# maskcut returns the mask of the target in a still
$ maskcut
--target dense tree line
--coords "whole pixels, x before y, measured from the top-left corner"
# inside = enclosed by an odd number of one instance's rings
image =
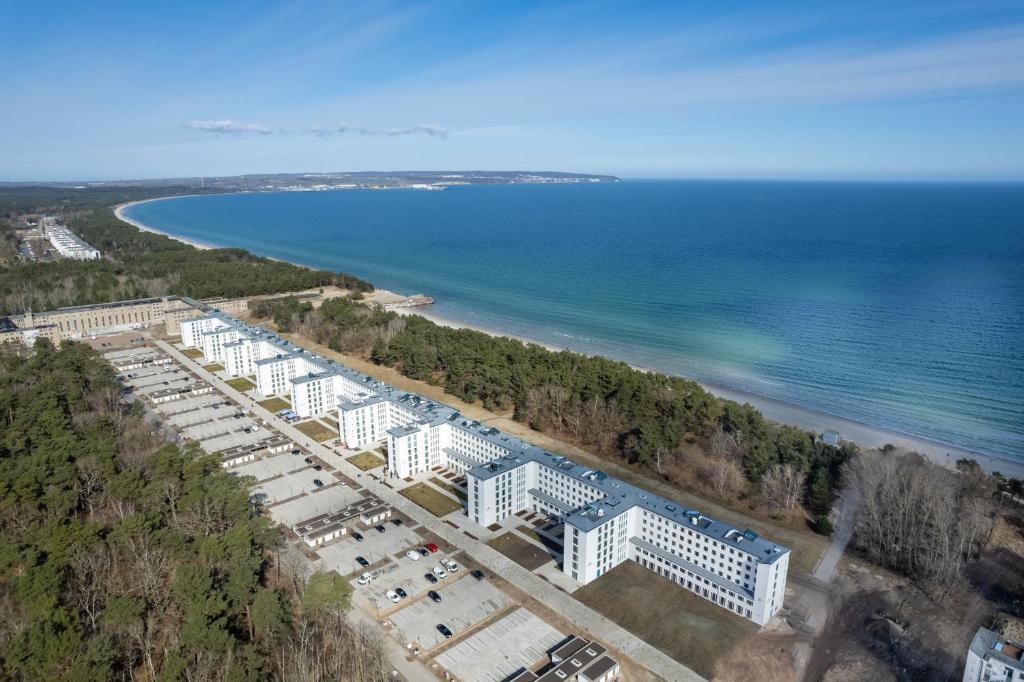
[[[708,457],[698,463],[709,486],[723,497],[757,491],[768,473],[769,485],[783,467],[797,483],[790,495],[820,519],[819,530],[829,531],[826,517],[840,482],[842,465],[852,453],[852,445],[836,449],[818,443],[813,433],[768,421],[754,407],[716,398],[692,380],[634,369],[622,362],[565,351],[557,352],[509,338],[495,338],[475,330],[446,328],[419,316],[403,316],[371,308],[351,298],[329,299],[318,310],[291,297],[264,302],[252,310],[257,316],[272,319],[285,330],[301,332],[337,351],[366,355],[375,363],[399,369],[405,376],[443,386],[445,391],[468,402],[481,402],[487,409],[512,411],[514,418],[538,430],[564,435],[602,455],[620,456],[669,478],[695,464],[684,460],[685,445],[700,445]]]
[[[161,235],[141,231],[117,219],[107,203],[156,195],[154,190],[114,189],[92,190],[49,190],[38,188],[0,191],[0,212],[6,219],[19,212],[60,212],[70,227],[105,255],[103,260],[83,262],[65,260],[45,263],[25,263],[9,258],[0,263],[0,313],[21,312],[30,308],[36,310],[150,296],[183,295],[197,298],[243,296],[302,290],[330,283],[356,291],[373,290],[370,284],[350,275],[323,270],[317,270],[256,256],[242,249],[201,250]],[[9,245],[12,233],[8,227],[4,235],[4,243]]]
[[[193,447],[184,451],[158,442],[135,410],[124,407],[111,367],[88,346],[68,342],[59,351],[42,341],[33,350],[0,348],[0,609],[0,679],[19,680],[200,680],[327,679],[382,680],[386,671],[378,639],[351,625],[344,615],[350,592],[346,583],[333,575],[309,576],[306,559],[276,560],[279,533],[251,509],[244,481],[223,471],[216,460]]]

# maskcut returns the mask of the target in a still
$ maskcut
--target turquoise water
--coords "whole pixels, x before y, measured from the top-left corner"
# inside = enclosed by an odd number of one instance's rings
[[[1024,186],[1006,185],[639,181],[602,185],[464,186],[441,192],[407,190],[245,194],[181,198],[131,206],[129,217],[170,233],[216,245],[242,246],[257,253],[356,274],[383,288],[434,296],[438,315],[746,391],[872,425],[981,452],[1024,460]]]

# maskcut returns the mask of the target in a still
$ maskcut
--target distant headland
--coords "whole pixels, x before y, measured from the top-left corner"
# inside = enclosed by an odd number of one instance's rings
[[[135,180],[0,183],[26,186],[37,185],[50,187],[99,188],[106,186],[160,188],[166,187],[193,188],[198,192],[291,191],[308,191],[350,189],[415,189],[438,190],[457,185],[500,184],[547,184],[612,183],[621,180],[616,176],[546,171],[487,171],[481,170],[453,171],[370,171],[348,172],[252,174],[233,176],[204,176]]]

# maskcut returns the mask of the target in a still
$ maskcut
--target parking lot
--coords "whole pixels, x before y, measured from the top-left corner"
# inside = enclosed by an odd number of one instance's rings
[[[226,433],[220,433],[199,439],[202,449],[212,453],[234,447],[254,443],[274,433],[264,429],[246,432],[245,428],[251,427],[251,420],[247,425],[245,419],[235,420],[229,419],[217,423],[229,429]]]
[[[436,603],[425,597],[412,603],[389,616],[390,621],[397,627],[401,640],[407,643],[416,643],[421,649],[430,650],[443,643],[446,639],[437,629],[438,624],[445,624],[456,636],[511,604],[510,598],[486,580],[479,581],[467,574],[465,568],[458,573],[464,576],[443,586],[431,586],[421,577],[419,583],[438,592],[441,601]]]
[[[256,486],[251,493],[253,497],[262,496],[262,504],[267,505],[272,505],[277,503],[305,493],[314,493],[319,489],[312,481],[319,478],[326,485],[332,483],[332,477],[324,471],[317,472],[309,468],[284,477],[266,481]]]
[[[420,547],[424,544],[422,538],[406,525],[396,527],[389,522],[383,522],[387,532],[382,534],[373,529],[365,530],[356,529],[365,539],[359,543],[351,535],[356,524],[351,524],[349,534],[336,543],[317,549],[326,570],[337,569],[342,575],[351,571],[343,570],[350,565],[353,557],[358,554],[364,557],[372,564],[385,559],[390,559],[398,555],[402,555],[412,547]],[[427,557],[418,562],[413,562],[403,556],[401,561],[422,566]]]
[[[171,402],[163,403],[158,406],[158,410],[161,414],[169,416],[191,411],[209,405],[212,400],[216,400],[219,396],[202,395],[200,396],[185,397]]]
[[[285,453],[261,459],[232,468],[232,472],[240,476],[251,476],[259,482],[280,476],[289,472],[309,467],[304,461],[303,457]]]
[[[485,682],[500,682],[522,668],[531,666],[545,657],[546,652],[564,640],[566,636],[525,608],[519,608],[435,657],[436,662],[452,673],[458,679]]]
[[[180,433],[184,436],[192,440],[204,440],[227,433],[233,430],[238,430],[241,428],[236,420],[229,418],[227,419],[218,419],[194,425],[180,429]]]
[[[220,402],[215,402],[211,396],[203,396],[204,399],[196,409],[170,414],[167,419],[168,423],[179,429],[232,415],[235,411],[225,406]]]
[[[272,516],[275,521],[290,526],[323,513],[333,512],[342,509],[363,499],[366,495],[354,491],[349,487],[333,486],[321,490],[314,495],[309,495],[275,506],[272,510]],[[386,522],[389,532],[393,527],[390,522]],[[344,535],[340,542],[347,542]],[[299,461],[300,466],[308,466]],[[353,556],[360,552],[352,551]],[[350,524],[350,532],[354,525]]]
[[[176,366],[172,364],[164,364],[166,365],[153,366],[127,371],[123,374],[126,384],[133,386],[136,390],[157,385],[163,385],[162,381],[166,381],[172,378],[180,379],[190,377],[188,373],[181,370]]]
[[[377,606],[382,613],[394,609],[404,610],[417,598],[424,595],[430,590],[438,591],[449,584],[458,581],[462,576],[463,570],[447,577],[434,584],[425,578],[425,574],[431,573],[434,568],[439,566],[441,561],[452,557],[440,552],[434,553],[415,561],[404,556],[404,550],[399,558],[393,559],[392,563],[397,564],[397,568],[387,575],[375,580],[368,585],[355,587],[363,592],[368,602]],[[408,593],[408,598],[395,604],[386,596],[386,592],[399,586]],[[354,552],[363,556],[373,564],[372,558],[358,551]]]

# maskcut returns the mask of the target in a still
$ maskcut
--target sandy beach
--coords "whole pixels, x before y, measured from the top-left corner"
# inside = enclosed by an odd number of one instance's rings
[[[972,458],[988,473],[999,472],[1011,478],[1024,478],[1024,462],[979,454],[931,440],[874,427],[847,419],[758,395],[721,386],[700,382],[705,389],[719,397],[752,405],[773,421],[799,427],[817,433],[832,430],[839,432],[842,438],[866,448],[873,448],[889,443],[899,448],[920,453],[936,463],[952,468],[959,458]],[[483,328],[437,315],[427,307],[396,309],[401,315],[419,315],[441,325],[458,329],[472,329],[492,336],[514,338],[527,343],[533,343],[554,351],[575,349],[542,342],[531,338],[504,333],[499,330]],[[211,249],[220,247],[183,238],[151,227],[127,217],[123,212],[127,207],[140,203],[178,198],[169,197],[125,203],[117,206],[113,210],[117,217],[141,230],[163,235],[199,249]],[[658,371],[651,368],[630,364],[636,369],[643,371]],[[403,299],[405,295],[381,291]],[[301,267],[310,267],[296,262]]]
[[[1011,478],[1024,478],[1024,462],[973,453],[963,449],[922,438],[874,427],[840,417],[765,397],[716,385],[699,382],[707,390],[718,397],[752,405],[768,418],[774,421],[799,427],[819,434],[830,429],[839,432],[844,439],[866,448],[875,448],[888,443],[905,450],[918,452],[936,463],[953,469],[957,460],[963,458],[974,459],[988,473],[998,472]],[[425,308],[397,309],[398,314],[409,315],[419,315],[441,325],[458,329],[471,329],[493,336],[514,338],[527,343],[533,343],[554,351],[569,350],[573,349],[545,343],[532,339],[483,328],[442,317]],[[643,371],[657,371],[650,368],[630,364],[636,369]]]
[[[129,207],[135,205],[155,201],[161,201],[188,196],[198,196],[196,195],[181,195],[181,197],[166,197],[129,202],[117,205],[113,210],[116,217],[124,222],[129,224],[142,231],[159,234],[202,250],[209,250],[217,248],[217,246],[183,238],[151,227],[132,219],[125,215],[124,211]]]

